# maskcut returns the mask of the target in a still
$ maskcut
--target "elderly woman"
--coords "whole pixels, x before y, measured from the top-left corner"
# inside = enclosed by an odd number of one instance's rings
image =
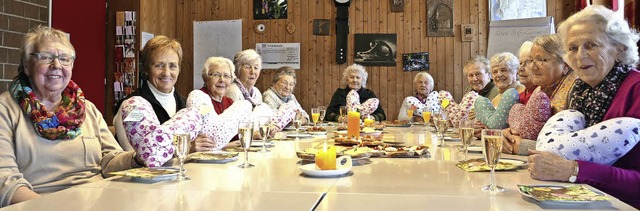
[[[464,93],[468,93],[470,91],[475,91],[481,96],[485,97],[491,100],[500,93],[494,82],[491,77],[490,70],[490,65],[489,60],[482,56],[478,56],[473,59],[469,60],[464,66],[463,71],[467,78],[468,82],[471,85],[465,89]]]
[[[640,81],[640,72],[633,69],[638,63],[639,57],[636,43],[640,38],[638,33],[630,29],[627,22],[612,11],[602,6],[590,6],[570,17],[558,27],[558,32],[563,44],[563,49],[568,53],[563,57],[570,67],[577,72],[578,77],[571,95],[570,108],[583,115],[585,130],[567,133],[557,140],[565,145],[562,149],[550,150],[546,152],[532,151],[529,157],[532,178],[542,180],[566,181],[580,183],[586,183],[608,193],[640,210],[640,144],[630,145],[634,142],[622,142],[621,140],[631,141],[635,136],[637,144],[638,129],[637,125],[615,129],[608,133],[603,132],[630,122],[637,122],[640,117]],[[617,159],[607,163],[600,162],[604,155],[589,160],[581,159],[581,155],[592,150],[612,155]],[[585,142],[595,146],[594,149],[581,143]],[[545,143],[539,143],[537,148],[545,148]],[[628,134],[619,138],[612,137],[620,134]],[[560,150],[568,150],[575,153],[564,153]],[[586,130],[587,134],[579,134]],[[567,121],[562,118],[557,121]]]
[[[123,100],[119,102],[115,109],[119,112],[114,116],[113,123],[116,129],[118,141],[124,150],[128,151],[133,149],[127,138],[120,109],[122,102],[133,96],[140,96],[150,103],[156,116],[161,123],[165,122],[186,106],[185,102],[186,98],[175,92],[175,84],[180,73],[180,64],[182,60],[183,51],[180,44],[177,40],[161,35],[150,39],[145,46],[140,55],[140,59],[142,63],[143,78],[147,79],[141,85],[141,86]]]
[[[557,35],[544,35],[538,37],[534,40],[530,55],[533,61],[530,65],[533,73],[533,83],[539,86],[534,92],[542,91],[550,99],[551,114],[554,114],[567,108],[569,100],[569,94],[577,77],[575,72],[563,60],[564,53],[560,39]],[[524,155],[528,155],[528,150],[535,148],[535,140],[523,139],[516,131],[510,130],[503,130],[503,140],[503,152]]]
[[[261,92],[255,86],[257,80],[260,75],[262,59],[260,55],[253,49],[247,49],[236,54],[233,61],[237,72],[237,78],[233,80],[228,89],[226,95],[234,101],[243,100],[249,101],[254,107],[251,113],[253,123],[254,122],[259,122],[261,117],[269,117],[271,126],[272,126],[271,132],[272,136],[276,131],[280,131],[293,120],[297,113],[300,113],[302,109],[292,101],[281,106],[277,109],[273,109],[268,105],[264,104]],[[258,132],[254,133],[255,138],[260,137]]]
[[[502,98],[502,93],[511,88],[515,88],[519,93],[525,91],[525,86],[518,82],[517,77],[517,73],[519,66],[519,62],[517,57],[511,53],[507,52],[502,52],[504,53],[499,53],[493,56],[490,61],[491,73],[493,81],[499,92],[499,94],[491,100],[494,107],[497,107],[499,103]]]
[[[264,102],[272,108],[272,109],[277,110],[283,105],[290,102],[296,105],[299,110],[299,115],[301,115],[302,123],[303,124],[309,123],[309,117],[308,113],[304,110],[298,102],[296,98],[293,94],[293,90],[296,84],[296,76],[295,71],[292,67],[284,66],[279,68],[277,72],[274,76],[272,82],[272,86],[268,90],[263,93],[264,97]]]
[[[135,152],[123,152],[111,133],[100,112],[93,103],[85,99],[82,90],[71,80],[76,53],[65,32],[54,29],[40,26],[29,31],[25,36],[21,63],[18,69],[18,75],[11,84],[10,90],[0,95],[0,126],[0,150],[1,164],[0,207],[39,197],[39,194],[57,191],[76,185],[101,180],[112,172],[139,166]]]
[[[434,81],[432,77],[429,73],[425,72],[419,72],[414,78],[413,82],[414,84],[415,96],[410,96],[405,98],[399,112],[398,116],[398,120],[408,120],[411,118],[416,118],[420,121],[422,119],[421,114],[424,111],[430,111],[440,107],[436,100],[429,101],[428,96],[432,93],[434,86]],[[406,111],[410,109],[417,110],[414,112],[414,116],[410,117],[408,116]]]
[[[530,65],[533,61],[530,56],[531,49],[534,44],[530,41],[525,41],[521,46],[519,50],[519,59],[520,63],[518,71],[518,77],[521,84],[525,87],[524,91],[520,93],[520,103],[527,104],[527,102],[535,90],[538,86],[533,82],[533,76],[532,69]]]
[[[366,85],[368,74],[363,66],[356,64],[354,64],[347,67],[343,72],[341,83],[345,88],[338,88],[333,94],[331,102],[327,108],[325,120],[330,121],[340,121],[342,117],[340,115],[340,106],[352,106],[355,104],[367,106],[365,114],[361,113],[362,117],[366,116],[368,111],[374,119],[379,121],[386,120],[386,116],[383,109],[379,106],[379,102],[374,92],[366,88]],[[358,96],[357,99],[347,96],[352,90],[353,92],[352,96]],[[353,105],[347,105],[351,103]]]

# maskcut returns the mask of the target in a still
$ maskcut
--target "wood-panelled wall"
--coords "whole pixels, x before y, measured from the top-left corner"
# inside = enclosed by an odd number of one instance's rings
[[[396,119],[402,100],[407,96],[414,94],[412,80],[417,72],[403,72],[401,54],[413,52],[429,52],[431,65],[429,72],[435,79],[435,90],[449,90],[457,100],[463,95],[462,91],[468,84],[462,73],[462,65],[473,56],[486,54],[488,29],[488,0],[471,1],[461,0],[454,0],[454,23],[455,37],[427,37],[426,27],[427,17],[427,0],[405,0],[404,13],[390,13],[390,0],[352,0],[350,11],[349,58],[347,64],[339,65],[335,64],[335,22],[336,10],[332,0],[288,0],[288,19],[266,20],[267,33],[261,36],[253,31],[252,0],[184,0],[180,1],[168,0],[141,0],[140,13],[140,26],[143,31],[176,37],[183,44],[184,54],[177,90],[185,95],[192,90],[193,64],[193,34],[192,21],[243,19],[243,48],[254,48],[256,43],[301,43],[301,68],[297,73],[297,85],[294,93],[305,110],[321,105],[328,105],[334,92],[338,88],[343,69],[353,63],[354,33],[397,33],[397,65],[393,67],[366,67],[370,76],[366,86],[377,94],[389,119]],[[555,1],[547,0],[548,15],[556,17],[557,23],[573,12],[574,0]],[[312,23],[314,19],[331,19],[331,36],[313,36],[312,31]],[[460,24],[472,24],[475,29],[474,42],[462,42],[460,36]],[[263,70],[257,85],[260,90],[265,90],[270,86],[274,70]],[[293,23],[297,29],[291,34],[286,31],[287,23]]]

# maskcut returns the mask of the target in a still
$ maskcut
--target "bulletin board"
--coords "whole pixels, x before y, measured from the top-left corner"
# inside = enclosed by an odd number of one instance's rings
[[[200,89],[203,85],[202,72],[206,59],[213,56],[218,56],[228,58],[232,60],[236,53],[242,51],[242,20],[226,20],[222,21],[193,21],[193,40],[194,52],[193,75],[194,89]]]

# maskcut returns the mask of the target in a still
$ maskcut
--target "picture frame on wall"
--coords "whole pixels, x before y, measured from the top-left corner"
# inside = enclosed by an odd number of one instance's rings
[[[520,19],[530,18],[547,17],[547,9],[546,0],[489,0],[490,17],[491,21],[507,20]]]
[[[453,0],[427,0],[427,35],[431,37],[450,37],[454,36],[454,15]]]
[[[403,71],[425,71],[430,69],[429,57],[429,53],[427,52],[418,52],[416,53],[409,53],[403,54]]]
[[[404,1],[406,0],[390,0],[391,2],[391,12],[403,12],[404,10]]]
[[[396,66],[397,44],[397,34],[355,34],[354,59],[355,62],[364,66]]]
[[[269,19],[287,19],[288,13],[288,7],[287,0],[253,0],[253,16],[254,20]]]

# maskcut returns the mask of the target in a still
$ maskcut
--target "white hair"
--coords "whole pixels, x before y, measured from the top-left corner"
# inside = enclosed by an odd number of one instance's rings
[[[342,78],[340,82],[340,85],[346,87],[347,85],[347,79],[351,73],[357,73],[359,74],[362,81],[361,86],[362,84],[362,88],[366,88],[366,84],[368,76],[368,74],[365,68],[361,65],[357,64],[353,64],[353,65],[348,66],[343,72]]]

